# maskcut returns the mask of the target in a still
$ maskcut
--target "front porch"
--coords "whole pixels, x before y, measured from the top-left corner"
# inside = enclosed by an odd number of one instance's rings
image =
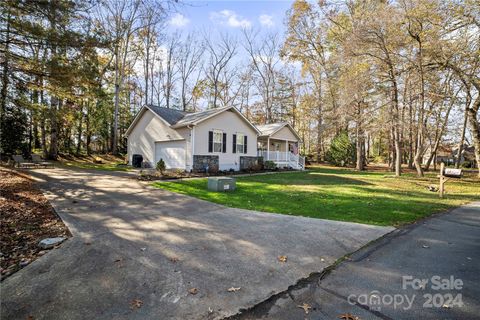
[[[302,170],[305,168],[305,158],[299,155],[299,145],[298,141],[293,141],[285,139],[284,140],[271,138],[267,137],[258,137],[258,156],[263,157],[264,161],[271,161],[275,162],[278,167],[290,167],[295,169]]]

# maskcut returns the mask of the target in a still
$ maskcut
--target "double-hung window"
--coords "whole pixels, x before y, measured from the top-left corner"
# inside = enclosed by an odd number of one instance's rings
[[[214,130],[213,133],[213,152],[222,152],[223,138],[223,132],[220,130]]]
[[[245,138],[244,134],[240,133],[237,133],[236,136],[236,152],[239,153],[245,153],[244,143],[245,141],[244,136]]]
[[[239,133],[235,133],[237,134],[233,134],[232,145],[232,152],[235,153],[239,153],[246,154],[247,152],[247,137],[245,134]]]

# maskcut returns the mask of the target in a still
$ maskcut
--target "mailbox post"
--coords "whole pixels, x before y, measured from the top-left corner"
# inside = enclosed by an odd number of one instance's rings
[[[442,162],[440,166],[440,173],[439,177],[440,179],[439,194],[440,198],[443,198],[444,192],[444,185],[448,178],[461,178],[462,174],[462,170],[460,169],[445,169],[445,164]]]

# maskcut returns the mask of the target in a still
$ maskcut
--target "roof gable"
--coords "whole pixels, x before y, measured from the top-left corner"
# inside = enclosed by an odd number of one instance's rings
[[[190,114],[186,114],[185,117],[172,126],[172,128],[178,128],[190,125],[196,125],[200,123],[217,115],[226,111],[231,111],[235,113],[245,122],[251,127],[259,134],[260,132],[255,125],[252,124],[239,110],[234,107],[224,107],[226,108],[211,109]]]
[[[284,127],[287,124],[285,123],[270,123],[272,124],[258,125],[257,126],[257,127],[261,133],[261,136],[267,136],[272,134]]]
[[[283,128],[288,126],[289,130],[296,136],[298,140],[302,140],[296,131],[289,123],[285,122],[280,122],[278,123],[274,123],[262,125],[258,125],[257,127],[261,134],[260,136],[272,136]]]

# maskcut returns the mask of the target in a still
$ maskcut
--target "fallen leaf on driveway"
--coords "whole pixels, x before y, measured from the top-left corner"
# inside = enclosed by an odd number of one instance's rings
[[[193,295],[197,294],[198,293],[198,289],[196,288],[192,288],[188,290],[189,293]]]
[[[341,319],[348,320],[359,320],[361,319],[357,316],[355,316],[349,313],[344,313],[346,314],[342,314],[338,317]]]
[[[83,244],[87,245],[91,245],[91,242],[86,242]]]
[[[279,256],[278,259],[278,261],[283,262],[287,262],[287,256],[281,255],[283,256]]]
[[[242,288],[240,287],[232,287],[227,290],[229,292],[235,292],[240,290]]]
[[[119,259],[115,259],[115,262],[120,262],[124,259],[121,258],[117,258]]]
[[[142,251],[144,251],[148,248],[144,247],[139,249]]]
[[[178,262],[180,260],[176,257],[172,257],[168,259],[170,260],[170,261],[174,263]]]
[[[429,246],[427,245],[422,245],[423,248],[429,248]]]
[[[130,308],[132,309],[136,309],[140,308],[143,304],[143,301],[139,299],[133,299],[130,304]]]
[[[308,314],[309,313],[309,309],[313,308],[308,304],[306,303],[301,304],[303,305],[299,305],[296,307],[301,308],[304,310],[305,314]]]
[[[442,308],[449,309],[451,308],[451,306],[447,304],[443,304],[442,307]]]

